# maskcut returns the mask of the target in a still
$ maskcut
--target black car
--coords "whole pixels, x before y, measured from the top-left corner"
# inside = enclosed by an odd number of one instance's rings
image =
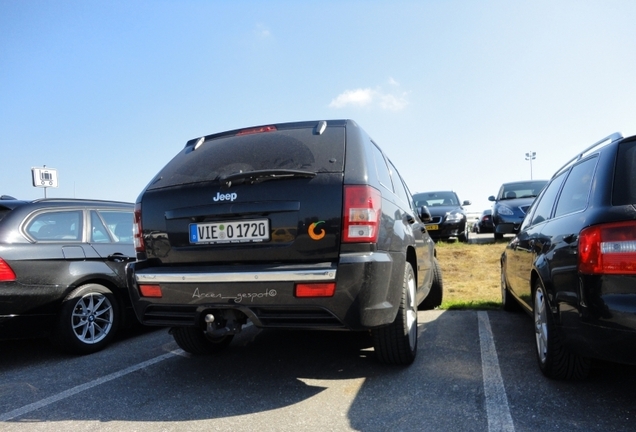
[[[494,203],[492,207],[492,218],[494,238],[499,239],[503,238],[504,234],[517,233],[529,207],[547,183],[547,180],[531,180],[505,183],[501,186],[497,196],[490,196],[488,199]]]
[[[133,241],[133,203],[71,199],[47,199],[25,201],[0,200],[0,339],[12,339],[32,337],[50,337],[55,344],[67,351],[80,354],[92,353],[105,347],[113,338],[118,328],[136,322],[126,284],[124,265],[135,256]]]
[[[504,309],[510,310],[519,305],[534,317],[536,348],[539,367],[546,376],[561,379],[585,378],[590,368],[590,358],[636,365],[636,234],[636,135],[625,139],[619,134],[614,134],[586,149],[557,171],[531,208],[515,238],[508,244],[501,258],[501,286]]]
[[[372,331],[377,359],[386,363],[411,364],[417,352],[417,305],[433,308],[442,302],[442,282],[434,245],[420,219],[429,217],[425,209],[413,209],[411,195],[395,167],[365,132],[351,119],[274,124],[224,132],[193,139],[162,169],[137,198],[135,213],[137,261],[128,265],[128,281],[138,319],[146,325],[169,326],[176,343],[188,353],[199,354],[214,352],[226,347],[248,321],[261,328],[283,328]]]
[[[426,228],[430,235],[435,241],[442,240],[448,240],[452,237],[458,238],[460,242],[467,242],[469,237],[469,232],[466,213],[463,207],[472,204],[468,200],[461,202],[455,192],[451,191],[435,191],[429,192],[417,193],[413,195],[414,202],[416,206],[426,206],[431,214],[432,220],[426,223]]]
[[[491,233],[494,231],[492,219],[492,210],[486,208],[475,222],[473,226],[473,231],[477,233]]]

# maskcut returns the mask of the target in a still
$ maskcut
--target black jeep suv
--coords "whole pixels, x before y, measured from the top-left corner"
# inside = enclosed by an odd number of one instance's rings
[[[220,133],[193,139],[159,172],[137,199],[135,212],[137,261],[127,266],[127,278],[137,316],[146,325],[169,326],[178,345],[190,354],[209,353],[224,348],[249,320],[257,327],[372,331],[376,355],[382,363],[409,364],[415,359],[417,344],[417,305],[431,308],[442,303],[442,283],[434,246],[420,218],[428,219],[427,209],[414,210],[409,190],[391,162],[365,132],[351,119],[276,124]]]
[[[585,377],[590,367],[590,359],[600,359],[636,365],[636,231],[636,135],[625,139],[619,134],[614,134],[586,149],[558,170],[530,208],[516,236],[508,245],[501,259],[501,286],[504,309],[511,310],[520,304],[534,318],[537,359],[541,370],[547,377],[569,379]]]

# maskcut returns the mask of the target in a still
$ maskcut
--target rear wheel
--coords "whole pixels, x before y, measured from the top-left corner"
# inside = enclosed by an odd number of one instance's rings
[[[233,334],[215,338],[210,337],[201,329],[194,327],[174,327],[170,331],[175,341],[180,348],[191,354],[197,355],[210,354],[222,351],[224,349],[230,344],[233,338]]]
[[[535,337],[537,358],[540,369],[545,376],[555,379],[583,379],[588,375],[591,364],[590,360],[579,355],[573,353],[565,347],[558,333],[555,328],[553,315],[549,306],[545,291],[540,281],[535,282],[533,310],[533,314],[535,326]]]
[[[405,271],[402,289],[402,296],[397,315],[393,323],[387,326],[372,330],[374,348],[379,361],[388,364],[407,365],[412,363],[416,357],[417,347],[417,318],[416,295],[416,287],[414,274],[412,266],[407,262],[405,265]]]
[[[107,288],[98,284],[87,284],[77,288],[68,295],[63,302],[59,319],[56,327],[51,337],[53,344],[68,352],[76,354],[89,354],[100,350],[110,343],[114,337],[120,319],[118,303],[112,292]]]
[[[429,294],[427,296],[421,304],[420,303],[419,309],[424,310],[430,310],[442,304],[443,296],[443,282],[442,275],[438,260],[434,256],[433,261],[433,280]]]

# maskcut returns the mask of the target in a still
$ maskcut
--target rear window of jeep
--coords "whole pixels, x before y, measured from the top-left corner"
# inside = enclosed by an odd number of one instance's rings
[[[220,177],[236,173],[263,170],[280,169],[300,170],[321,173],[334,173],[343,172],[345,148],[345,127],[331,126],[319,135],[314,132],[314,128],[287,129],[237,136],[226,136],[206,141],[196,149],[187,146],[165,166],[148,189],[152,189],[192,183],[214,181]]]

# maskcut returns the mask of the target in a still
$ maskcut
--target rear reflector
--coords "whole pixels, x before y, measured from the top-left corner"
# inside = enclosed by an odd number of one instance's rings
[[[381,202],[382,198],[380,192],[376,189],[369,186],[344,186],[343,227],[343,242],[351,243],[356,242],[377,242],[379,230],[379,222],[381,214]]]
[[[161,298],[162,294],[160,285],[154,285],[140,284],[139,286],[139,290],[142,297],[148,297]]]
[[[331,297],[334,295],[336,286],[335,281],[331,283],[317,283],[297,284],[295,288],[295,296],[304,298],[311,297]]]
[[[260,133],[267,132],[275,131],[278,129],[274,126],[262,126],[264,127],[260,127],[245,129],[240,131],[236,134],[237,136],[244,135]]]
[[[636,274],[636,221],[630,221],[592,226],[581,231],[579,239],[579,272],[586,274]]]
[[[0,282],[4,282],[15,281],[16,277],[14,272],[10,266],[1,258],[0,259]]]

